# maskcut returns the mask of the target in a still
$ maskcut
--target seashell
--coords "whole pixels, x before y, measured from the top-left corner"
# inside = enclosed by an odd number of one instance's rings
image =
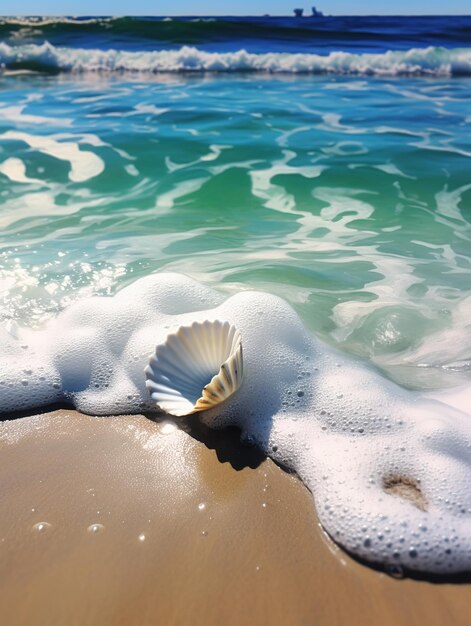
[[[232,395],[240,386],[243,375],[243,359],[240,332],[228,322],[214,321],[195,322],[190,326],[181,326],[176,333],[169,335],[164,343],[157,346],[145,370],[146,378],[146,386],[152,398],[164,412],[177,416],[182,416],[214,407]]]

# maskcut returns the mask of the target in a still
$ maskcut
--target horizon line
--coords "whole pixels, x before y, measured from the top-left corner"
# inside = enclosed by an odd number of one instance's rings
[[[403,14],[369,13],[343,14],[333,14],[329,15],[325,14],[321,17],[317,18],[308,14],[298,18],[290,14],[237,14],[233,13],[221,14],[167,14],[153,15],[144,13],[134,14],[72,14],[56,13],[34,14],[12,13],[0,14],[0,18],[7,17],[54,18],[52,17],[73,18],[132,18],[136,17],[155,18],[208,18],[231,17],[282,17],[302,20],[303,19],[311,20],[341,17],[446,17],[471,17],[471,12],[469,13],[411,13]]]

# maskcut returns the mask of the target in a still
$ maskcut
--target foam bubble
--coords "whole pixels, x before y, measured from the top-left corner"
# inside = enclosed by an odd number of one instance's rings
[[[146,391],[144,369],[155,346],[180,326],[207,319],[226,319],[240,330],[244,349],[244,379],[238,392],[213,410],[203,413],[201,419],[211,427],[239,426],[245,439],[255,442],[272,457],[296,471],[314,495],[321,523],[334,540],[357,556],[396,570],[409,569],[440,573],[471,570],[471,439],[469,387],[448,402],[446,395],[432,397],[397,386],[366,365],[337,354],[309,335],[288,303],[272,295],[250,291],[241,292],[223,301],[223,296],[181,275],[164,273],[147,276],[122,289],[115,297],[85,299],[71,306],[39,332],[15,328],[0,334],[0,348],[8,357],[0,365],[0,411],[37,407],[55,401],[66,400],[82,411],[98,415],[155,410]]]

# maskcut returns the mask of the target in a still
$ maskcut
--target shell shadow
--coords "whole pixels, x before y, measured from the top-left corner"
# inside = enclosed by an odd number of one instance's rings
[[[241,432],[239,428],[232,426],[219,430],[210,428],[200,421],[197,414],[179,418],[171,416],[179,428],[191,437],[203,444],[207,449],[214,450],[220,463],[229,463],[235,471],[239,471],[246,468],[255,469],[268,458],[259,447],[241,442]],[[145,415],[150,421],[159,422],[168,419],[170,416],[163,414],[150,414],[146,413]]]
[[[191,416],[187,423],[188,427],[187,433],[194,438],[204,444],[207,448],[215,451],[218,459],[222,464],[227,462],[237,471],[247,468],[255,469],[268,458],[257,446],[243,443],[240,438],[241,432],[238,428],[231,426],[221,430],[212,429],[200,422],[197,416]]]

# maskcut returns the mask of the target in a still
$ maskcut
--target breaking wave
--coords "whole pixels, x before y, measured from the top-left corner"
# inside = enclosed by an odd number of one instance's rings
[[[0,42],[0,64],[4,70],[27,70],[51,73],[67,72],[134,73],[185,72],[248,72],[391,76],[471,76],[471,48],[459,48],[451,49],[440,47],[415,48],[405,51],[388,51],[384,53],[353,53],[337,51],[324,55],[305,53],[252,53],[242,50],[231,52],[206,52],[194,47],[184,46],[179,49],[141,52],[134,51],[89,49],[58,47],[46,42],[40,45],[34,44],[15,46]]]

